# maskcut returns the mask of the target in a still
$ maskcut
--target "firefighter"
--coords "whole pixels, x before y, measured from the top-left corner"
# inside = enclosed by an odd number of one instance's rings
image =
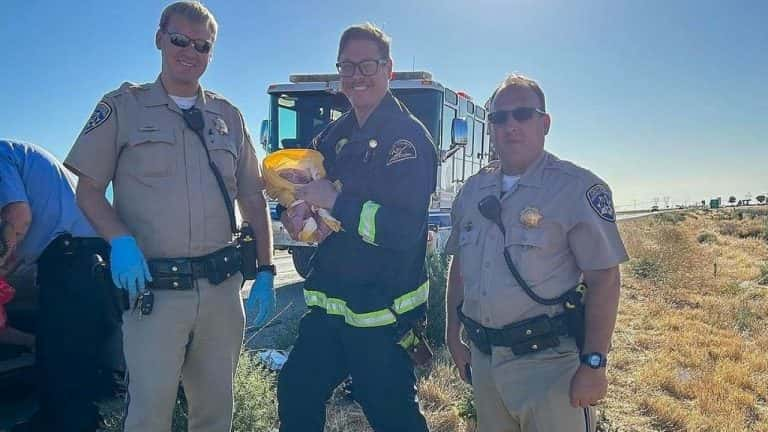
[[[125,432],[169,431],[180,378],[189,404],[189,431],[230,431],[233,411],[233,380],[241,348],[244,326],[244,313],[240,293],[245,266],[257,266],[234,246],[233,233],[237,231],[233,207],[235,203],[255,231],[259,265],[249,303],[260,303],[262,319],[273,302],[272,235],[258,161],[241,112],[222,96],[201,87],[199,80],[210,62],[218,26],[211,12],[198,2],[184,1],[171,4],[163,11],[154,42],[161,53],[162,69],[156,82],[140,85],[127,83],[102,98],[65,161],[80,177],[77,192],[79,204],[102,236],[110,241],[112,277],[117,285],[130,292],[132,309],[123,314],[124,349],[129,378],[124,427]],[[105,199],[105,190],[110,181],[114,187],[114,207]]]
[[[418,405],[413,367],[408,353],[412,348],[409,343],[424,319],[428,288],[425,266],[428,207],[436,180],[436,154],[430,135],[424,127],[390,92],[388,86],[393,67],[388,36],[371,24],[348,27],[341,36],[337,58],[342,90],[353,108],[327,127],[312,143],[323,155],[328,178],[315,181],[298,190],[297,197],[315,206],[328,209],[341,222],[343,231],[331,235],[320,244],[312,263],[312,272],[306,281],[304,294],[309,310],[300,323],[298,339],[280,375],[278,385],[279,414],[282,432],[321,432],[325,421],[325,404],[335,387],[350,375],[354,383],[354,395],[376,432],[401,431],[426,431],[427,427]],[[334,180],[341,184],[340,191],[333,185]]]
[[[447,296],[446,342],[462,378],[473,383],[479,431],[570,432],[595,430],[596,422],[593,405],[605,396],[607,387],[606,368],[607,354],[616,319],[620,285],[618,264],[629,259],[617,229],[610,188],[593,173],[544,151],[544,144],[551,122],[539,84],[521,75],[510,76],[500,85],[490,101],[491,136],[500,157],[467,181],[453,205],[452,230],[445,251],[452,255]],[[462,323],[471,342],[471,349],[459,339]]]
[[[0,204],[2,219],[0,226],[0,263],[19,290],[32,290],[31,282],[22,277],[35,269],[36,263],[39,300],[35,345],[40,409],[30,422],[15,429],[39,431],[62,430],[77,432],[94,431],[99,427],[99,413],[94,401],[100,396],[98,390],[109,384],[110,370],[119,365],[119,360],[109,365],[103,356],[108,339],[119,334],[119,319],[108,316],[105,306],[110,301],[108,288],[99,283],[92,270],[94,255],[108,258],[108,244],[99,238],[75,202],[75,178],[48,152],[36,145],[14,141],[0,141]]]

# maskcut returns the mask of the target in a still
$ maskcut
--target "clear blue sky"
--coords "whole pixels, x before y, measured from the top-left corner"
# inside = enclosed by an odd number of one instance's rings
[[[547,96],[554,123],[546,145],[552,152],[594,170],[612,186],[618,208],[630,209],[634,202],[647,206],[654,197],[671,197],[672,202],[768,192],[768,24],[768,1],[640,1],[501,0],[277,1],[213,0],[205,2],[221,23],[214,59],[202,81],[206,87],[222,93],[241,108],[254,134],[267,111],[266,89],[269,83],[285,82],[291,72],[332,72],[339,34],[347,25],[372,20],[392,36],[396,69],[410,70],[415,57],[415,68],[430,70],[438,81],[454,89],[464,89],[482,103],[507,72],[519,71],[539,80]],[[128,81],[139,82],[154,81],[161,64],[152,39],[165,1],[148,0],[116,1],[3,0],[0,18],[0,40],[4,42],[0,72],[0,136],[38,143],[63,159],[101,95]]]

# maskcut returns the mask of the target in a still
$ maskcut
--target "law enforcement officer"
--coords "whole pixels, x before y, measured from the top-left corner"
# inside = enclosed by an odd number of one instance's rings
[[[36,334],[36,358],[40,408],[31,425],[34,431],[95,431],[99,423],[98,410],[94,403],[101,383],[99,371],[108,369],[101,356],[108,338],[119,330],[119,321],[108,321],[104,309],[109,291],[94,278],[93,269],[94,255],[108,257],[108,244],[98,237],[75,202],[75,178],[48,152],[36,145],[15,141],[0,140],[0,147],[0,228],[0,260],[4,268],[15,269],[7,275],[12,282],[25,280],[21,276],[33,270],[39,261],[38,275],[39,303]],[[34,290],[30,284],[17,284],[17,290]]]
[[[255,230],[260,268],[248,302],[261,303],[263,319],[273,302],[272,291],[274,268],[271,263],[271,231],[258,162],[241,113],[226,99],[201,87],[199,81],[210,60],[218,26],[213,15],[197,1],[172,3],[164,11],[154,40],[162,55],[162,70],[156,82],[140,85],[127,83],[102,98],[65,161],[79,175],[78,202],[101,235],[111,242],[111,272],[116,284],[130,292],[134,308],[123,315],[124,348],[129,377],[125,431],[167,431],[170,427],[178,383],[181,376],[189,405],[189,431],[225,431],[231,428],[233,401],[232,383],[242,342],[244,319],[240,290],[243,279],[239,269],[256,263],[246,262],[233,245],[234,218],[233,201],[237,200],[242,216]],[[114,187],[114,206],[105,199],[105,189],[111,181]]]
[[[501,84],[490,100],[491,137],[500,157],[467,181],[454,203],[452,217],[453,228],[445,250],[454,256],[451,264],[447,298],[447,345],[463,378],[473,383],[480,431],[595,431],[595,418],[592,406],[606,395],[607,385],[605,366],[619,300],[619,264],[628,258],[617,229],[610,188],[599,178],[587,170],[542,150],[552,120],[546,111],[543,92],[535,82],[521,75],[510,76]],[[460,330],[462,322],[469,337],[471,350],[460,341]]]
[[[327,128],[314,140],[314,147],[323,154],[328,178],[313,182],[297,192],[297,197],[319,207],[328,209],[342,223],[343,231],[333,234],[320,244],[304,292],[309,311],[301,321],[298,339],[279,377],[278,394],[281,432],[322,432],[325,419],[325,403],[336,386],[350,374],[354,383],[354,394],[375,431],[427,431],[426,425],[417,402],[413,366],[403,344],[397,344],[423,319],[428,290],[425,261],[428,204],[436,182],[436,155],[429,133],[388,90],[393,64],[389,54],[390,39],[378,28],[367,24],[348,28],[341,36],[337,66],[341,79],[341,88],[353,107]],[[343,184],[339,193],[330,182],[336,180]]]

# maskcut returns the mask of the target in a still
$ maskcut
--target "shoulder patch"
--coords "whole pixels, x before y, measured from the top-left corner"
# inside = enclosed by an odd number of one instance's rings
[[[417,158],[416,148],[412,142],[406,139],[399,139],[391,147],[386,165],[388,166],[407,160]]]
[[[609,222],[616,222],[616,216],[610,192],[606,185],[602,184],[596,184],[587,189],[586,196],[587,200],[592,209],[597,213],[599,217]]]
[[[84,135],[88,133],[96,128],[105,122],[110,116],[113,110],[110,105],[103,101],[100,101],[97,105],[94,111],[87,122],[83,130],[82,134]]]

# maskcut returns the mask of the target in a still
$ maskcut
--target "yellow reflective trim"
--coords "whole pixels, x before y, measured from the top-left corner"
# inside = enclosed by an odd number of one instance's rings
[[[362,237],[363,241],[376,246],[375,239],[376,233],[375,218],[376,214],[380,207],[380,205],[372,201],[365,202],[361,211],[358,229],[358,234]]]
[[[327,297],[324,293],[305,289],[304,294],[306,305],[320,307],[326,310],[326,313],[344,317],[346,323],[356,327],[377,327],[392,324],[396,322],[396,318],[388,308],[366,313],[356,313],[349,308],[345,301],[337,298]],[[407,293],[395,299],[392,309],[399,315],[410,311],[423,304],[427,301],[429,290],[429,284],[428,281],[415,290]]]

